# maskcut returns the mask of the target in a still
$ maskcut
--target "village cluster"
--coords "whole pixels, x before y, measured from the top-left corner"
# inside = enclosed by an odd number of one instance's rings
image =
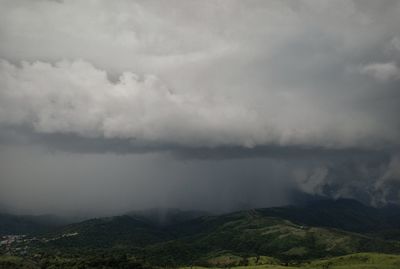
[[[54,237],[50,238],[46,238],[42,237],[42,238],[32,236],[22,235],[6,235],[0,236],[0,254],[6,254],[20,256],[24,256],[28,254],[29,248],[30,243],[35,242],[40,242],[45,243],[63,238],[71,237],[79,234],[75,232],[76,233],[66,233],[59,236]]]

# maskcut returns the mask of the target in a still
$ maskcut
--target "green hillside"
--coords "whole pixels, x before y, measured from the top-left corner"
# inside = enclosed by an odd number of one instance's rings
[[[275,257],[284,261],[313,259],[328,256],[334,256],[366,251],[372,252],[376,251],[387,253],[400,253],[400,242],[394,241],[386,241],[378,238],[331,228],[312,227],[295,224],[287,220],[264,216],[256,211],[248,211],[217,217],[206,217],[186,225],[186,229],[180,234],[175,230],[180,236],[175,240],[156,244],[146,248],[147,254],[155,263],[160,260],[160,256],[172,258],[177,264],[193,261],[197,263],[204,263],[208,257],[221,252],[227,252],[243,257],[262,255]]]
[[[141,247],[158,242],[172,239],[170,235],[158,227],[131,216],[116,216],[118,217],[91,219],[80,223],[70,225],[54,233],[46,234],[44,237],[50,240],[47,244],[53,247],[69,247],[82,248],[86,247],[91,248],[108,248],[118,246]]]
[[[239,259],[232,259],[232,265],[243,264],[243,258],[257,256],[270,256],[285,262],[295,261],[299,262],[331,256],[336,256],[362,252],[400,253],[400,242],[382,239],[369,233],[363,234],[327,227],[310,226],[294,222],[278,217],[271,217],[262,210],[250,210],[218,216],[206,216],[165,226],[156,225],[131,216],[95,219],[68,226],[56,233],[47,234],[44,238],[35,248],[54,252],[58,250],[69,253],[75,253],[86,251],[112,250],[118,253],[133,254],[145,260],[151,264],[175,266],[188,264],[211,265],[210,260],[223,256],[230,255]]]
[[[400,255],[392,255],[373,253],[359,253],[355,254],[347,255],[333,258],[316,260],[311,261],[301,264],[296,265],[283,263],[279,264],[275,261],[269,262],[261,262],[257,264],[251,264],[243,266],[236,266],[233,268],[240,269],[282,269],[286,268],[309,269],[396,269],[400,268]],[[205,267],[192,267],[192,269],[200,269]],[[220,266],[218,267],[206,267],[209,268],[220,268],[225,266]],[[248,259],[254,261],[255,256]],[[191,267],[184,267],[181,269],[188,269]]]
[[[299,207],[292,206],[261,209],[256,210],[265,216],[277,217],[289,220],[295,223],[299,223],[310,226],[329,227],[350,231],[364,233],[373,233],[387,231],[391,231],[400,229],[400,206],[390,205],[380,208],[371,207],[363,204],[355,200],[349,199],[340,199],[338,200],[320,200],[309,203],[305,206]]]
[[[34,237],[27,236],[9,246],[0,247],[0,253],[26,257],[32,261],[32,256],[39,261],[50,259],[52,264],[56,260],[65,262],[93,260],[94,264],[99,261],[114,263],[132,263],[149,266],[175,267],[192,265],[197,266],[219,267],[268,265],[325,266],[321,260],[321,264],[311,263],[319,259],[336,257],[365,252],[387,254],[400,254],[400,241],[395,237],[390,238],[382,235],[389,232],[400,235],[400,229],[396,229],[397,209],[390,211],[386,208],[377,209],[368,207],[353,201],[341,200],[323,202],[318,205],[310,205],[306,207],[288,207],[250,210],[215,216],[190,217],[186,212],[181,218],[179,211],[174,211],[166,224],[161,225],[153,211],[148,215],[130,215],[93,219],[65,226],[54,231]],[[373,220],[381,216],[380,222],[374,225]]]

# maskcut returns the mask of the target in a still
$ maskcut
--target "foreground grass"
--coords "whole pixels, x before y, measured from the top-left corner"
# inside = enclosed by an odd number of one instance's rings
[[[311,262],[311,263],[303,268],[318,269],[346,269],[344,268],[353,269],[374,269],[372,268],[381,269],[396,269],[400,268],[400,255],[392,255],[373,253],[358,253],[360,254],[355,254],[337,257],[329,259]]]
[[[34,269],[38,268],[37,266],[30,261],[28,261],[22,258],[13,256],[0,256],[0,269],[12,269],[16,268],[27,269]]]
[[[326,259],[316,260],[300,265],[292,265],[280,264],[276,259],[265,257],[258,259],[258,264],[254,263],[253,257],[249,259],[249,265],[245,266],[195,267],[181,267],[180,269],[228,268],[241,269],[322,269],[400,269],[400,255],[391,255],[375,253],[360,253]],[[10,256],[0,256],[0,269],[13,269],[17,268],[24,269],[49,268],[143,268],[140,266],[127,266],[122,267],[119,265],[112,265],[108,263],[102,264],[78,266],[73,266],[58,259],[54,259],[45,263],[40,266],[26,259]]]
[[[230,267],[237,269],[288,269],[292,268],[301,269],[400,269],[400,255],[391,255],[375,253],[360,253],[325,259],[312,261],[301,265],[290,265],[268,264],[254,265],[244,266]],[[192,269],[203,269],[206,267],[192,267]],[[181,269],[190,269],[190,267],[185,267]]]

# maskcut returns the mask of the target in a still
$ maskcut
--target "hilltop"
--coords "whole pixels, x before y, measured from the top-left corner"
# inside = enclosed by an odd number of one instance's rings
[[[131,212],[126,215],[112,217],[91,219],[76,223],[54,227],[36,234],[35,240],[25,239],[15,243],[11,249],[11,254],[18,254],[17,248],[27,250],[28,256],[43,257],[43,255],[70,257],[116,255],[138,261],[142,264],[164,266],[202,265],[207,266],[236,266],[250,264],[252,259],[273,261],[277,264],[302,264],[318,259],[367,252],[373,252],[391,254],[400,254],[400,242],[395,235],[400,234],[399,222],[400,212],[398,207],[373,208],[352,200],[326,200],[310,203],[300,207],[292,206],[246,210],[220,215],[212,215],[201,212],[189,212],[177,210],[170,210],[142,212]],[[163,213],[161,220],[158,214]]]

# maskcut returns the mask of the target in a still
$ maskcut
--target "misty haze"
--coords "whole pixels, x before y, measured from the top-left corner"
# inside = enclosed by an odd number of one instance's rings
[[[394,0],[248,0],[122,0],[118,1],[96,0],[0,0],[0,268],[191,268],[196,267],[252,269],[277,268],[400,268],[400,1]]]

